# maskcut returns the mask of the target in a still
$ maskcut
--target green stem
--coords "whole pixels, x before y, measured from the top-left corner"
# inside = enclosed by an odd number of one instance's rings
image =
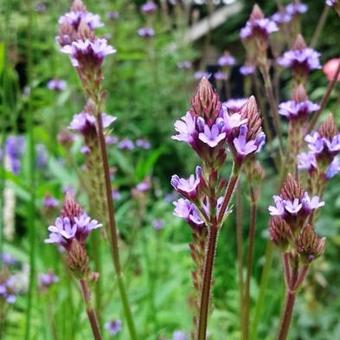
[[[254,252],[255,230],[256,226],[256,222],[257,200],[256,195],[254,187],[250,186],[250,204],[251,208],[250,215],[250,220],[248,236],[248,240],[247,265],[246,278],[244,294],[244,326],[243,339],[245,340],[249,339],[250,310],[250,281],[252,273]]]
[[[265,300],[265,295],[268,284],[269,279],[269,275],[272,263],[273,247],[272,242],[268,239],[266,249],[264,266],[262,272],[260,286],[256,306],[255,305],[254,319],[251,330],[251,340],[257,340],[257,330],[259,322],[261,318]]]
[[[86,309],[87,314],[91,329],[95,340],[101,340],[102,338],[100,331],[99,326],[97,319],[96,314],[92,306],[91,301],[90,291],[87,283],[85,279],[80,279],[80,285],[82,293],[83,298],[85,303]]]

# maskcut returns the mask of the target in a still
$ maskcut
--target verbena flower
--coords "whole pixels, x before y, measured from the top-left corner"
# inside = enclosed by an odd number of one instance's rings
[[[317,167],[317,161],[314,153],[313,152],[309,152],[307,153],[303,152],[298,155],[298,168],[302,170],[306,170],[311,171],[315,170]]]
[[[115,20],[119,19],[120,15],[119,12],[115,11],[111,11],[107,13],[107,15],[108,19],[112,21]]]
[[[1,260],[4,265],[9,266],[15,265],[18,262],[16,258],[9,253],[7,252],[2,252],[0,255]]]
[[[155,36],[155,32],[153,28],[151,27],[142,27],[138,29],[137,33],[140,37],[145,38],[151,38]]]
[[[119,333],[122,329],[122,323],[121,321],[117,319],[118,320],[112,320],[105,323],[105,329],[108,331],[109,335],[113,336]]]
[[[215,73],[214,74],[214,78],[217,80],[225,80],[226,78],[226,74],[224,72],[220,71],[219,71]]]
[[[0,299],[1,299],[6,302],[6,303],[11,304],[15,303],[16,299],[16,289],[15,280],[14,276],[9,276],[0,275]]]
[[[157,9],[157,5],[151,0],[148,1],[142,5],[140,9],[143,14],[153,14]]]
[[[308,9],[308,7],[306,4],[302,3],[298,2],[300,3],[292,3],[287,5],[285,9],[286,13],[287,13],[292,16],[300,15],[306,13]]]
[[[121,140],[118,144],[118,148],[124,150],[133,150],[135,147],[134,142],[127,138],[125,138]]]
[[[221,57],[220,56],[217,62],[219,66],[224,67],[229,67],[235,65],[236,61],[236,60],[229,52],[225,52]]]
[[[61,79],[51,79],[47,84],[48,89],[58,92],[60,92],[66,89],[67,85],[66,81]]]
[[[201,80],[203,78],[209,78],[209,73],[205,71],[196,71],[194,74],[194,78],[197,80]]]
[[[49,288],[52,285],[58,282],[59,280],[59,279],[54,273],[50,272],[46,273],[43,273],[39,275],[39,282],[40,288],[45,289]]]
[[[176,201],[173,202],[173,203],[175,207],[174,211],[174,215],[179,217],[183,219],[191,226],[195,229],[199,229],[203,227],[204,226],[204,222],[201,218],[197,209],[195,205],[188,200],[186,199],[181,198]]]
[[[330,179],[339,173],[340,173],[340,157],[336,157],[330,164],[327,168],[325,174],[327,179]]]
[[[271,17],[271,21],[272,19],[277,25],[288,24],[292,19],[292,15],[288,13],[285,10],[274,13]]]
[[[93,41],[89,39],[79,39],[73,42],[69,45],[67,45],[61,48],[61,52],[70,55],[71,59],[72,65],[77,68],[87,68],[91,69],[91,66],[95,68],[100,66],[103,62],[106,56],[112,54],[116,53],[116,49],[109,45],[108,44],[106,39],[102,38],[95,38]]]
[[[240,98],[238,99],[230,99],[228,100],[222,104],[222,108],[228,112],[230,114],[238,113],[240,112],[242,107],[246,104],[247,100],[246,98]],[[242,124],[245,122],[241,123]]]
[[[240,129],[240,132],[238,137],[234,138],[233,143],[239,157],[243,158],[244,157],[255,152],[259,152],[264,144],[265,142],[265,136],[263,132],[256,137],[256,139],[252,140],[247,140],[248,129],[246,125],[242,125]]]
[[[289,119],[295,119],[305,117],[309,115],[311,113],[316,111],[320,109],[320,105],[307,100],[300,102],[298,102],[294,100],[288,100],[290,101],[283,102],[279,104],[279,114],[288,118]]]
[[[58,21],[59,25],[67,24],[73,26],[74,29],[78,29],[80,22],[82,22],[86,24],[91,30],[93,30],[97,28],[103,27],[104,25],[101,21],[100,16],[86,11],[71,11],[60,17]]]
[[[10,169],[14,174],[18,174],[20,172],[21,168],[21,159],[24,152],[25,144],[25,138],[22,136],[10,136],[6,139],[5,146],[5,154],[7,155],[9,163]]]
[[[54,197],[50,195],[45,195],[44,199],[43,200],[43,204],[44,208],[49,209],[54,209],[58,207],[59,205],[59,201]]]
[[[135,145],[140,148],[145,149],[149,149],[151,148],[151,144],[148,140],[144,139],[138,139],[135,141]]]
[[[246,65],[242,65],[239,70],[240,72],[243,76],[248,76],[254,74],[256,71],[256,66],[254,65],[244,64]]]
[[[141,182],[136,185],[135,189],[139,192],[146,192],[150,190],[151,188],[151,183],[150,178],[146,177],[148,178],[146,178]]]

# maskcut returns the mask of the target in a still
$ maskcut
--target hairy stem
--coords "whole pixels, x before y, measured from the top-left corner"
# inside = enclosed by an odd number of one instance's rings
[[[97,319],[96,314],[92,306],[91,301],[90,291],[87,283],[85,279],[80,279],[80,285],[84,302],[85,302],[86,310],[91,329],[95,340],[101,340],[102,338],[100,331],[99,326]]]
[[[217,241],[218,232],[218,228],[215,224],[210,227],[208,238],[208,246],[206,252],[204,267],[202,286],[199,315],[197,327],[197,340],[206,340],[207,324],[208,312],[210,304],[211,286],[213,267]]]
[[[253,263],[254,246],[255,236],[256,218],[257,204],[257,200],[255,190],[253,186],[250,186],[250,221],[248,235],[248,244],[247,261],[247,265],[246,278],[244,292],[244,326],[243,339],[246,340],[249,338],[250,310],[250,281],[252,273]]]

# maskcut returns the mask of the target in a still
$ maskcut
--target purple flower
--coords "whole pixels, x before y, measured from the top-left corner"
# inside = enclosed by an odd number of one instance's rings
[[[219,66],[223,67],[227,67],[235,65],[236,61],[236,60],[233,56],[228,53],[226,53],[220,57],[217,62]]]
[[[248,20],[245,27],[241,29],[240,36],[242,40],[246,39],[250,39],[256,36],[260,36],[266,39],[268,39],[269,35],[274,32],[278,32],[278,27],[275,22],[267,18],[260,18],[258,19],[252,19]]]
[[[96,117],[93,115],[87,112],[82,112],[74,115],[72,120],[69,126],[70,129],[79,132],[84,135],[90,134],[95,132],[96,130]],[[103,128],[107,128],[118,118],[105,114],[107,113],[102,113],[102,116]]]
[[[320,200],[319,196],[312,196],[314,197],[310,198],[307,192],[305,192],[302,199],[301,198],[302,205],[305,211],[307,211],[307,213],[309,213],[313,210],[317,209],[325,205],[325,202]]]
[[[313,153],[318,154],[322,152],[324,148],[324,145],[323,140],[319,133],[317,132],[313,132],[313,133],[306,135],[304,139],[308,145],[309,148]]]
[[[36,147],[36,163],[37,167],[41,169],[45,168],[48,162],[48,155],[46,147],[42,144],[37,144]]]
[[[57,199],[50,195],[45,195],[44,199],[43,200],[43,204],[44,208],[49,209],[54,209],[58,207],[59,205],[59,201]]]
[[[109,335],[113,336],[117,334],[121,331],[122,327],[122,322],[119,320],[112,320],[105,323],[105,329],[108,331]]]
[[[338,153],[340,150],[340,134],[336,134],[336,135],[330,138],[327,138],[323,137],[323,140],[325,144],[328,149],[329,152],[334,153]]]
[[[197,198],[198,191],[198,187],[200,184],[202,176],[202,168],[199,166],[197,166],[195,171],[195,175],[191,175],[188,179],[181,178],[177,175],[173,175],[171,179],[171,184],[174,188],[177,191],[185,197],[193,200]]]
[[[280,25],[289,23],[292,19],[292,15],[288,13],[285,11],[281,11],[273,14],[271,18],[276,24]]]
[[[334,7],[336,3],[337,0],[326,0],[326,5],[330,7]]]
[[[232,114],[233,113],[238,113],[240,112],[242,107],[244,106],[248,99],[242,98],[240,99],[230,99],[222,104],[222,109],[223,107],[224,111],[227,111]]]
[[[137,184],[135,189],[139,192],[145,192],[149,191],[151,187],[151,183],[149,178],[144,179],[142,182],[141,182]]]
[[[303,70],[304,73],[308,73],[312,70],[321,68],[320,62],[319,57],[320,59],[320,53],[316,52],[314,49],[305,47],[307,48],[290,50],[286,52],[282,56],[277,59],[277,63],[281,66],[285,68],[290,68],[294,70]]]
[[[84,146],[81,146],[80,151],[81,154],[86,155],[90,154],[91,153],[91,149],[86,145],[82,145]]]
[[[307,12],[308,8],[309,7],[305,4],[301,3],[290,3],[292,4],[288,4],[285,9],[286,13],[287,13],[292,16],[300,15],[306,12]]]
[[[248,129],[246,125],[242,125],[240,128],[240,132],[238,137],[234,138],[233,143],[236,150],[237,154],[238,157],[243,158],[248,155],[255,152],[259,152],[264,144],[265,142],[265,136],[263,132],[262,132],[257,136],[255,140],[251,140],[247,141],[247,137]]]
[[[88,38],[84,40],[80,39],[73,41],[71,45],[67,45],[61,48],[61,52],[65,53],[70,55],[72,64],[75,68],[88,66],[91,67],[96,66],[100,66],[104,60],[104,58],[108,55],[116,53],[116,49],[109,45],[108,44],[106,39],[101,39],[97,38],[91,42]]]
[[[283,200],[284,207],[286,211],[290,213],[292,215],[296,215],[302,208],[302,204],[298,198],[293,199],[295,200]]]
[[[275,205],[276,206],[269,206],[268,211],[269,209],[270,215],[275,216],[282,216],[284,213],[284,206],[283,201],[280,196],[274,195],[273,198]]]
[[[176,121],[174,125],[175,129],[178,133],[178,135],[172,136],[172,139],[185,142],[189,144],[193,143],[193,134],[196,133],[196,121],[195,117],[192,116],[190,112],[187,112],[185,116],[184,116],[179,120]]]
[[[113,189],[112,192],[112,198],[114,201],[118,201],[121,197],[121,195],[119,191],[115,189]]]
[[[109,20],[113,20],[111,21],[119,19],[119,12],[115,11],[112,11],[108,12],[107,16]]]
[[[54,225],[49,226],[49,238],[45,240],[45,243],[55,243],[67,249],[70,245],[74,238],[83,244],[91,231],[98,228],[102,226],[96,220],[91,219],[84,211],[79,215],[74,217],[74,221],[72,222],[69,217],[58,217],[55,221]]]
[[[177,330],[175,331],[174,331],[173,335],[172,340],[187,340],[189,339],[186,334],[183,331]]]
[[[328,167],[326,171],[326,178],[329,179],[330,179],[336,175],[340,172],[340,158],[338,157],[336,157],[331,163]]]
[[[92,31],[97,28],[104,26],[104,25],[101,21],[99,15],[94,14],[86,11],[71,11],[60,17],[58,21],[59,25],[70,25],[74,28],[72,29],[78,30],[80,23],[81,22],[87,25],[90,30]]]
[[[248,76],[254,74],[256,72],[256,68],[255,65],[250,65],[244,64],[246,65],[241,66],[239,70],[242,75],[244,76]]]
[[[320,109],[320,105],[312,102],[308,100],[298,102],[294,100],[288,100],[290,101],[282,102],[279,106],[279,114],[288,118],[291,119],[304,117],[311,113],[316,111]]]
[[[188,60],[184,60],[177,63],[177,68],[182,69],[183,69],[187,70],[192,68],[192,62]]]
[[[229,104],[225,103],[222,105],[223,111],[223,126],[222,130],[225,132],[229,135],[233,130],[233,129],[237,128],[246,123],[247,123],[247,119],[242,119],[241,115],[238,113],[233,113],[236,112],[240,112],[236,109],[239,108],[234,105],[233,107],[231,102],[230,104]],[[227,109],[229,105],[230,109]]]
[[[150,149],[151,147],[151,145],[149,141],[145,139],[137,139],[135,142],[135,144],[136,146],[141,148],[144,149]]]
[[[14,278],[15,277],[11,276],[2,281],[0,281],[0,299],[3,299],[6,303],[11,304],[12,304],[16,301],[16,297],[15,292],[16,291],[15,286]]]
[[[194,73],[194,78],[197,80],[201,80],[203,78],[207,78],[208,80],[209,76],[209,73],[204,71],[198,71]]]
[[[222,126],[218,124],[213,124],[210,128],[209,126],[205,124],[204,127],[204,132],[200,132],[198,136],[199,140],[200,140],[211,148],[215,147],[222,141],[226,138],[226,133],[222,131],[223,125]]]
[[[46,273],[43,273],[39,275],[39,283],[41,288],[46,289],[50,287],[52,285],[59,281],[59,279],[54,273],[50,272]]]
[[[155,36],[155,32],[153,28],[151,27],[142,27],[138,29],[137,33],[140,37],[145,38],[151,38]]]
[[[21,166],[21,158],[23,154],[25,146],[25,140],[23,136],[9,136],[6,141],[5,146],[5,152],[8,158],[9,162],[10,169],[14,174],[18,174],[20,172]]]
[[[219,71],[215,73],[214,74],[214,78],[217,80],[225,80],[226,78],[226,74],[224,72],[220,71]]]
[[[317,163],[315,155],[313,152],[310,152],[306,153],[300,153],[298,156],[298,168],[302,170],[306,170],[311,171],[315,169],[317,169]]]
[[[106,135],[105,138],[106,144],[110,145],[117,144],[118,142],[118,137],[116,136],[110,135]]]
[[[156,219],[152,221],[152,225],[155,230],[162,230],[164,227],[164,221],[161,219]]]
[[[65,90],[67,85],[65,80],[57,79],[51,79],[47,84],[48,89],[58,92]]]
[[[16,258],[11,255],[11,254],[6,252],[2,252],[0,255],[1,261],[4,265],[9,266],[15,265],[17,262]]]
[[[135,147],[134,143],[129,139],[127,138],[125,138],[121,140],[118,144],[118,148],[122,149],[123,150],[133,150]]]
[[[157,9],[157,5],[151,0],[148,1],[141,6],[141,12],[145,14],[150,14],[154,13]]]
[[[194,228],[199,229],[203,227],[204,223],[199,214],[195,205],[188,200],[186,199],[181,198],[174,202],[173,203],[175,207],[174,211],[174,215],[184,219],[185,220]]]

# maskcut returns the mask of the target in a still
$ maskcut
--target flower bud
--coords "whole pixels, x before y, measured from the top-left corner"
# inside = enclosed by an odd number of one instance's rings
[[[304,84],[300,84],[294,89],[292,97],[293,100],[298,103],[303,102],[308,100],[308,97],[305,89],[303,85]]]
[[[247,139],[255,139],[256,137],[262,130],[261,126],[262,122],[258,109],[258,108],[255,97],[253,96],[252,95],[242,107],[240,112],[242,119],[247,119],[247,126],[248,128]]]
[[[320,126],[318,131],[321,137],[324,137],[328,139],[332,139],[333,137],[337,135],[338,131],[337,132],[337,127],[335,122],[334,117],[332,113],[330,113],[327,118]]]
[[[83,278],[88,274],[89,270],[89,260],[85,249],[80,243],[80,242],[75,239],[73,239],[67,254],[67,260],[66,258],[67,265],[72,272],[75,276],[75,277],[79,279]]]
[[[292,47],[293,50],[302,50],[306,48],[307,46],[304,39],[301,34],[298,34],[296,39],[293,44]]]
[[[293,200],[297,198],[301,198],[303,194],[303,190],[301,186],[300,185],[291,174],[288,174],[288,175],[281,189],[281,193],[280,194],[283,199],[288,200]]]
[[[75,201],[73,194],[69,192],[67,192],[65,196],[64,202],[61,214],[62,217],[68,217],[72,223],[73,221],[74,223],[74,218],[80,215],[83,211],[79,204]]]
[[[269,231],[270,237],[273,243],[284,251],[286,250],[289,244],[289,240],[291,236],[291,232],[290,228],[288,224],[285,220],[280,217],[272,217],[269,223]]]

